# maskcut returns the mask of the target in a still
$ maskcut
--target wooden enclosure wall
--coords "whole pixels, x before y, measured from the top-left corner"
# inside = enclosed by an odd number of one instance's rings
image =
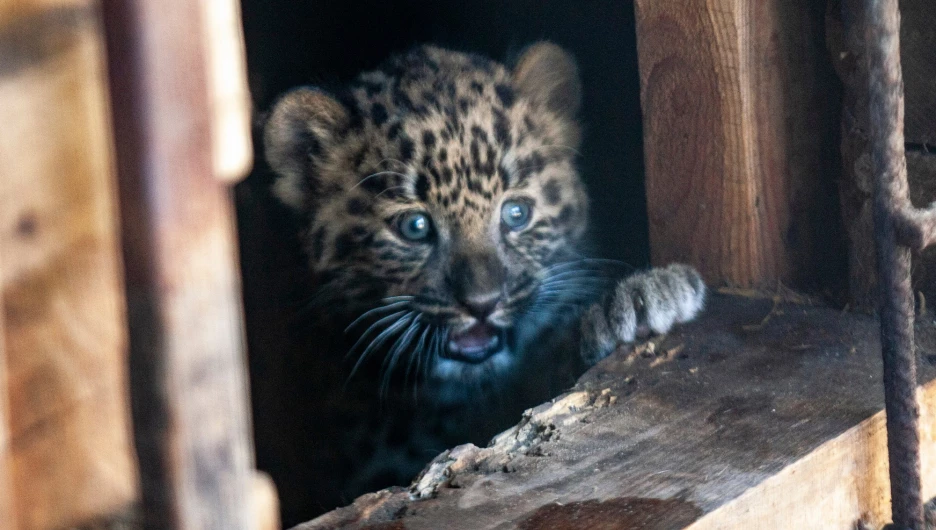
[[[838,222],[833,176],[837,166],[833,140],[838,106],[832,74],[823,44],[823,3],[809,0],[741,2],[733,0],[637,0],[636,4],[651,254],[655,266],[679,260],[695,265],[711,284],[746,287],[775,286],[778,280],[797,286],[815,284],[837,264],[836,229]]]
[[[253,472],[240,312],[240,292],[229,185],[251,166],[250,115],[238,3],[233,0],[173,3],[162,0],[6,0],[0,4],[0,358],[0,529],[59,529],[118,522],[149,528],[275,530],[278,526],[276,490],[268,479]]]
[[[131,443],[126,380],[126,338],[117,231],[102,42],[94,2],[79,0],[19,0],[0,3],[0,201],[0,285],[5,362],[6,391],[0,398],[7,401],[6,436],[0,435],[1,463],[7,466],[8,489],[1,497],[10,504],[0,507],[3,528],[61,528],[114,513],[133,502],[137,494],[137,472]]]

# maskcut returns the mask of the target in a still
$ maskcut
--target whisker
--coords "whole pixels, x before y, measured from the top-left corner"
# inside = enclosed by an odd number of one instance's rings
[[[407,311],[400,311],[382,318],[373,323],[364,331],[360,337],[349,350],[345,357],[346,358],[350,356],[360,346],[370,333],[381,325],[394,319],[398,319],[405,315]]]
[[[380,393],[381,399],[386,396],[389,389],[390,380],[401,355],[409,346],[419,331],[419,326],[421,315],[417,315],[412,321],[405,332],[397,339],[384,362],[384,372],[381,380]]]
[[[391,303],[399,301],[412,301],[417,297],[410,295],[398,295],[396,296],[384,297],[381,301],[385,303]]]
[[[417,380],[413,383],[413,398],[414,400],[418,398],[418,386],[419,362],[421,359],[423,350],[426,344],[426,340],[431,327],[430,325],[426,325],[424,330],[417,343],[415,349],[409,356],[406,369],[406,374],[403,387],[408,386],[410,374],[413,370],[414,360],[416,364],[415,368]]]
[[[407,305],[408,301],[398,301],[390,304],[371,309],[361,315],[345,328],[344,332],[347,333],[357,325],[371,315],[386,311],[388,311]]]
[[[377,172],[367,176],[362,179],[348,190],[352,191],[360,186],[368,180],[372,178],[384,175],[393,175],[401,177],[405,179],[408,178],[407,175],[397,172],[388,170],[384,171]]]
[[[374,351],[384,344],[386,340],[403,327],[408,325],[412,319],[413,311],[410,311],[394,323],[381,332],[366,348],[359,357],[349,375],[349,379],[353,376],[367,357]]]

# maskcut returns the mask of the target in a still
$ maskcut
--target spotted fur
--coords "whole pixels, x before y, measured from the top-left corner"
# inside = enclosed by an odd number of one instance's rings
[[[693,317],[701,308],[706,291],[696,271],[682,265],[651,271],[605,286],[597,264],[581,257],[589,203],[575,165],[581,134],[576,118],[581,90],[575,61],[554,44],[542,43],[529,47],[511,69],[479,56],[425,46],[388,61],[382,68],[363,74],[344,90],[332,94],[311,86],[289,92],[276,104],[264,131],[267,160],[277,174],[274,193],[303,219],[303,240],[318,290],[314,304],[344,324],[364,315],[358,330],[365,353],[391,371],[410,374],[430,393],[425,402],[449,405],[470,402],[482,413],[485,401],[477,397],[513,379],[542,379],[564,343],[555,335],[581,336],[579,360],[594,364],[621,342],[630,342],[645,328],[661,334]],[[481,321],[506,332],[500,349],[480,362],[466,362],[444,356],[446,338]],[[401,234],[400,221],[414,212],[424,212],[432,224],[432,237],[412,242]],[[528,206],[530,217],[523,229],[512,229],[502,221],[502,208],[510,201]],[[385,341],[373,347],[375,336]]]

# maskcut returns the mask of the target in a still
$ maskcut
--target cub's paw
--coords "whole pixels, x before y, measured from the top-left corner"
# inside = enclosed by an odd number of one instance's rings
[[[706,287],[699,273],[692,267],[680,264],[672,264],[664,268],[658,268],[636,274],[618,282],[613,292],[587,309],[581,320],[582,341],[581,352],[583,360],[590,364],[600,361],[621,343],[631,342],[651,334],[665,334],[676,324],[692,320],[703,307],[706,295]]]

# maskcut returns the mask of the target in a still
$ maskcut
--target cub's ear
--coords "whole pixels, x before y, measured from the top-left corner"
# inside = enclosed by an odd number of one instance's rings
[[[287,205],[301,211],[307,209],[309,194],[315,189],[316,165],[325,152],[335,145],[341,132],[348,124],[348,112],[340,102],[322,91],[312,88],[298,88],[284,95],[274,106],[264,128],[264,146],[266,159],[278,176],[274,184],[273,193]]]
[[[526,97],[544,104],[555,113],[568,118],[574,118],[580,107],[582,89],[577,65],[573,57],[559,46],[549,42],[540,42],[527,47],[522,53],[513,72],[513,84],[515,89]]]

